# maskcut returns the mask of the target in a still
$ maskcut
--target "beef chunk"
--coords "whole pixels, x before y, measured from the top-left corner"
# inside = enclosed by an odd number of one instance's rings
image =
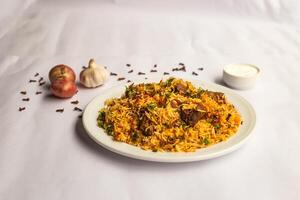
[[[141,133],[145,136],[149,136],[153,135],[153,134],[155,130],[153,126],[151,126],[151,122],[150,119],[148,119],[146,115],[143,114],[143,115],[140,120],[139,123],[139,129],[143,132]]]
[[[182,120],[187,124],[193,126],[200,120],[204,117],[205,113],[203,112],[192,109],[181,109],[180,115]]]
[[[176,86],[176,90],[181,94],[185,94],[187,90],[187,88],[184,84],[180,83],[179,82]]]

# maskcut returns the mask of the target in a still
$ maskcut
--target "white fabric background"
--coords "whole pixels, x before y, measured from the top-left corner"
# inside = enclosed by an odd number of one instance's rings
[[[108,0],[104,1],[38,0],[2,0],[0,4],[0,135],[0,199],[4,200],[103,199],[128,199],[133,200],[150,199],[300,199],[300,134],[299,130],[300,96],[300,72],[298,68],[300,59],[300,46],[299,1],[268,0],[222,1],[201,0],[181,1],[177,0],[151,1]],[[231,63],[250,63],[258,65],[263,72],[256,88],[246,91],[236,91],[252,103],[257,113],[257,125],[253,135],[244,147],[229,155],[212,160],[181,164],[168,164],[147,162],[131,159],[114,154],[98,146],[86,136],[81,123],[69,100],[61,100],[50,97],[46,88],[27,81],[37,72],[46,78],[49,69],[56,64],[63,63],[70,65],[79,73],[82,65],[86,65],[91,56],[111,71],[134,80],[138,71],[147,72],[147,77],[151,77],[150,70],[154,64],[158,65],[159,75],[182,62],[188,66],[187,73],[171,73],[175,75],[190,78],[192,70],[199,72],[198,79],[219,83],[223,65]],[[116,81],[116,77],[110,77],[109,82],[102,87],[90,90],[82,88],[72,100],[78,99],[82,108],[94,97],[106,89],[121,83]],[[20,90],[26,90],[31,98],[31,102],[22,102]],[[126,63],[132,64],[135,73],[128,75]],[[55,112],[56,108],[65,108],[65,112],[61,114]],[[33,95],[39,89],[43,90],[43,94],[39,96]],[[26,110],[22,112],[17,111],[19,106],[26,106]],[[204,72],[197,71],[197,67],[204,67]]]

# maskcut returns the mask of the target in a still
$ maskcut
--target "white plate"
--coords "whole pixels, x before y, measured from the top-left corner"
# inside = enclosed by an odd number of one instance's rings
[[[97,124],[98,111],[104,106],[104,101],[109,98],[114,97],[120,97],[125,90],[124,85],[109,89],[105,92],[101,92],[102,94],[92,100],[86,107],[83,114],[83,125],[89,136],[96,142],[105,148],[119,154],[133,158],[144,160],[162,162],[185,162],[196,161],[214,158],[223,155],[227,154],[239,148],[244,143],[251,133],[255,125],[256,119],[255,111],[249,102],[231,90],[222,86],[211,83],[206,83],[196,80],[187,79],[190,81],[196,86],[200,86],[205,89],[222,92],[224,93],[228,99],[235,107],[241,115],[243,119],[243,123],[240,127],[238,133],[233,136],[226,141],[211,146],[206,148],[200,149],[195,152],[184,153],[158,152],[146,151],[134,146],[124,143],[113,141],[111,137],[106,134],[103,129],[98,127]],[[159,81],[159,79],[153,80],[147,82]]]

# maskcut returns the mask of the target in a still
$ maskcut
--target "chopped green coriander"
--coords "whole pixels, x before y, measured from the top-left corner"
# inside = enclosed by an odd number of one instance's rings
[[[205,145],[208,145],[209,143],[209,141],[206,137],[203,141]]]
[[[148,110],[152,110],[157,107],[157,104],[154,102],[150,102],[152,103],[148,103],[146,107],[147,107]]]

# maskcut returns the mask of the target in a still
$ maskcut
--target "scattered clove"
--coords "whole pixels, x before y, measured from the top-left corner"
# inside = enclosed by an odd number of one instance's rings
[[[28,93],[25,91],[21,91],[20,94],[25,95]]]
[[[43,77],[39,77],[41,78],[37,81],[39,82],[42,82],[43,81]]]
[[[193,71],[192,74],[193,75],[198,76],[198,74],[197,73]]]
[[[38,81],[30,79],[29,82],[29,83],[36,82]]]
[[[19,107],[19,110],[20,112],[26,109],[25,107]]]
[[[131,81],[132,80],[127,80],[127,83],[130,83]]]
[[[79,103],[79,101],[77,100],[75,101],[71,101],[71,104],[75,104],[75,105]]]
[[[63,113],[64,111],[63,107],[62,109],[57,109],[56,112],[58,112]]]
[[[110,75],[113,76],[117,76],[117,74],[112,72],[110,72]]]
[[[146,74],[142,72],[138,72],[138,75],[144,75]]]
[[[37,73],[33,76],[35,77],[39,76],[39,73]]]
[[[198,68],[198,70],[203,71],[204,68],[202,67],[200,68]]]
[[[165,72],[164,71],[163,75],[169,75],[171,73]]]
[[[22,101],[29,101],[31,99],[29,98],[23,98]]]
[[[133,71],[134,70],[130,70],[129,72],[128,70],[128,73],[132,73]]]
[[[41,86],[45,84],[46,82],[44,80],[43,82],[39,82],[39,86]]]
[[[130,64],[126,64],[127,67],[130,67],[132,65]]]
[[[172,71],[182,71],[186,72],[186,68],[187,67],[183,66],[179,68],[173,68]]]
[[[179,65],[184,66],[185,66],[184,63],[179,63]]]
[[[154,67],[155,69],[157,66],[157,64],[155,64]]]
[[[78,118],[82,118],[82,115],[79,115]]]
[[[79,107],[74,107],[74,111],[78,111],[82,112],[82,109],[78,108]]]
[[[38,95],[43,93],[41,91],[37,91],[35,94]]]
[[[152,70],[149,72],[157,72],[157,70]]]
[[[125,78],[124,77],[120,77],[116,80],[119,81],[125,80]]]

